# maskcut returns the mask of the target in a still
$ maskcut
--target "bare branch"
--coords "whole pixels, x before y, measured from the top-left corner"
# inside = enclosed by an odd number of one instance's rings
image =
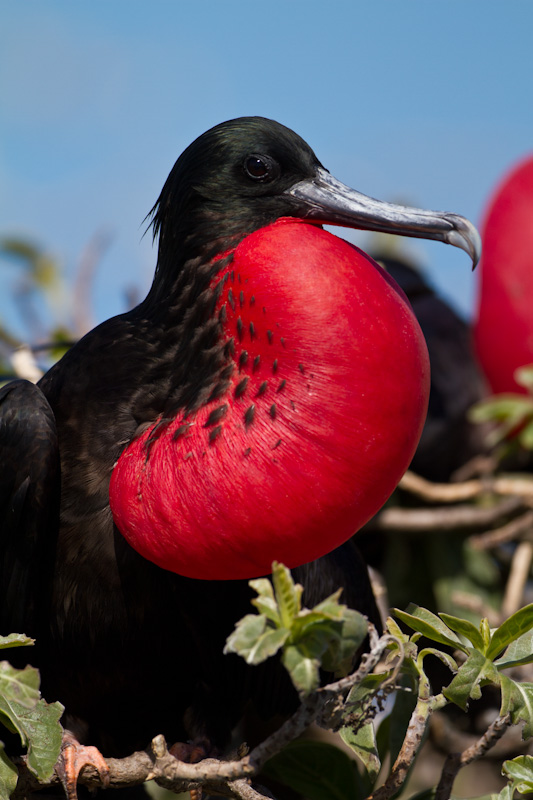
[[[483,756],[504,734],[510,724],[510,715],[497,718],[489,727],[480,739],[461,753],[452,753],[447,756],[436,792],[435,800],[449,800],[455,778],[461,768]]]
[[[420,508],[410,509],[398,507],[386,508],[378,514],[370,524],[373,529],[401,532],[428,532],[454,530],[461,528],[480,528],[488,527],[523,509],[524,505],[523,499],[519,497],[511,497],[500,501],[491,507],[480,507],[467,504],[455,506],[451,508],[439,506],[432,508]]]
[[[17,377],[25,379],[33,383],[37,383],[43,375],[42,371],[38,366],[34,355],[31,349],[26,345],[21,345],[11,353],[11,363]]]
[[[389,776],[383,785],[367,798],[367,800],[388,800],[396,794],[405,783],[406,778],[419,750],[430,719],[431,714],[436,705],[436,697],[419,697],[415,709],[412,714],[403,744]]]
[[[530,503],[533,502],[533,479],[522,476],[499,476],[467,481],[460,483],[433,483],[407,470],[399,484],[400,488],[427,501],[446,503],[453,503],[473,499],[489,493],[504,495],[521,496]]]
[[[503,526],[494,530],[471,536],[468,541],[475,549],[488,549],[496,547],[507,542],[516,540],[533,530],[533,511],[527,511],[527,512]]]
[[[369,624],[371,651],[363,656],[359,668],[349,676],[322,687],[305,699],[295,713],[274,733],[247,755],[239,760],[224,761],[209,758],[193,764],[181,761],[169,753],[164,737],[160,735],[154,738],[149,748],[122,759],[106,759],[109,769],[109,786],[114,789],[137,785],[149,780],[154,780],[162,786],[175,792],[186,791],[202,785],[208,791],[245,800],[258,800],[264,796],[249,785],[249,779],[256,775],[267,760],[278,753],[287,744],[295,739],[314,721],[327,726],[338,721],[339,708],[351,689],[372,671],[393,639],[389,634],[379,637],[373,625]],[[21,777],[14,797],[21,798],[32,792],[43,788],[27,770],[25,757],[17,760]],[[91,788],[101,788],[101,779],[97,771],[90,765],[83,769],[78,782]],[[56,775],[51,783],[57,783],[59,779]]]
[[[232,782],[227,787],[234,793],[233,796],[242,800],[265,800],[265,798],[272,798],[273,795],[260,792],[251,786],[249,782],[245,780],[240,780]]]
[[[431,716],[429,731],[432,745],[446,755],[468,750],[477,743],[479,736],[462,730],[444,713],[438,711]],[[519,754],[530,754],[533,750],[533,744],[525,743],[522,737],[522,728],[519,724],[508,728],[505,737],[495,742],[489,751],[485,754],[491,759],[501,761]],[[494,719],[497,719],[497,709],[494,707]]]
[[[518,545],[513,555],[511,564],[511,568],[507,582],[501,611],[502,619],[506,619],[522,607],[524,592],[529,575],[533,558],[533,543],[529,541],[522,541]]]

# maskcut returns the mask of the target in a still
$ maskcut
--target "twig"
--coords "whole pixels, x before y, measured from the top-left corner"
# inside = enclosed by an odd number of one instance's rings
[[[272,797],[272,795],[266,795],[252,787],[248,781],[242,780],[231,782],[228,786],[233,793],[233,796],[242,800],[265,800],[265,798]]]
[[[32,351],[27,345],[20,345],[11,355],[11,364],[18,378],[22,378],[35,383],[42,377],[43,373],[38,366]]]
[[[447,714],[438,711],[431,716],[429,732],[432,744],[445,755],[465,751],[475,744],[480,736],[462,730],[454,723]],[[522,728],[519,724],[508,728],[505,738],[496,741],[491,749],[485,755],[492,760],[501,761],[519,754],[531,754],[533,750],[533,743],[524,743],[522,736]],[[493,708],[494,720],[497,715],[497,708]]]
[[[363,678],[370,674],[381,658],[386,648],[391,641],[397,641],[388,635],[374,638],[375,627],[368,625],[371,637],[371,651],[363,656],[359,668],[351,675],[319,689],[304,701],[296,713],[275,732],[255,748],[247,757],[249,762],[254,768],[257,773],[265,762],[279,752],[286,744],[299,736],[316,719],[323,728],[336,718],[340,698],[346,696],[352,687],[361,682]]]
[[[522,607],[525,587],[529,576],[533,554],[533,543],[530,541],[522,541],[518,545],[513,555],[510,571],[505,590],[501,613],[502,619],[506,619]]]
[[[527,511],[527,512],[503,526],[494,530],[471,536],[469,540],[470,545],[476,549],[483,550],[493,548],[510,541],[514,541],[533,529],[533,511]]]
[[[369,625],[371,651],[363,656],[359,668],[349,676],[322,687],[305,699],[295,713],[279,729],[240,760],[224,761],[211,758],[192,764],[180,761],[169,753],[164,737],[160,735],[153,738],[150,748],[122,759],[106,759],[109,769],[109,787],[116,788],[137,785],[152,779],[164,787],[176,792],[188,790],[192,787],[203,786],[205,790],[249,800],[263,797],[248,784],[248,780],[257,774],[267,760],[278,753],[284,746],[297,737],[315,720],[328,726],[337,716],[339,706],[352,688],[371,672],[379,661],[390,642],[396,640],[388,634],[379,638],[373,625]],[[15,796],[21,798],[34,791],[44,788],[27,770],[25,758],[20,758],[18,762],[20,777]],[[78,782],[91,788],[101,788],[101,779],[94,767],[88,766],[82,771]],[[50,783],[59,782],[56,775]]]
[[[503,717],[498,717],[489,727],[480,739],[461,753],[452,753],[448,755],[444,764],[439,783],[436,791],[435,800],[448,800],[450,796],[454,780],[461,768],[483,756],[504,734],[510,724],[510,714]]]
[[[410,509],[398,507],[385,508],[369,523],[371,527],[380,530],[402,532],[428,532],[454,530],[461,528],[479,528],[488,527],[523,509],[524,505],[523,499],[519,497],[511,497],[500,501],[491,507],[479,507],[471,505],[459,505],[451,508],[439,506],[432,508],[422,508]]]
[[[408,470],[399,483],[400,488],[425,500],[434,502],[451,503],[473,499],[489,493],[504,495],[520,496],[529,501],[533,502],[533,479],[520,476],[497,476],[451,484],[443,483],[432,483]]]
[[[404,786],[409,771],[419,750],[432,713],[442,703],[442,696],[429,696],[429,685],[427,685],[428,693],[424,692],[419,697],[415,708],[411,716],[409,724],[401,749],[386,782],[367,798],[367,800],[388,800],[396,794],[400,788]]]

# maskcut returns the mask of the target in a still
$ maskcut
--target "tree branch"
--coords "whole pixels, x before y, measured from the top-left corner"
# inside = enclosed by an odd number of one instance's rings
[[[488,527],[523,509],[525,504],[521,497],[510,497],[502,500],[490,507],[480,507],[467,504],[462,504],[451,508],[439,506],[432,508],[420,508],[410,509],[398,507],[386,508],[375,517],[370,524],[372,528],[380,530],[400,532],[427,532],[455,530],[462,528],[480,528]]]
[[[442,696],[433,697],[424,692],[419,697],[415,708],[412,714],[406,734],[400,751],[386,782],[367,798],[367,800],[388,800],[396,794],[404,785],[409,771],[421,746],[424,735],[428,726],[431,714],[441,704]]]
[[[483,756],[503,735],[511,723],[509,714],[503,717],[498,717],[489,727],[480,739],[461,753],[452,753],[447,756],[436,792],[435,800],[449,800],[455,778],[461,768]]]
[[[387,647],[394,639],[389,635],[378,637],[374,627],[369,623],[371,650],[362,657],[361,663],[357,670],[349,676],[322,687],[304,699],[296,712],[275,732],[242,759],[226,761],[209,758],[193,764],[181,761],[169,753],[164,737],[160,735],[153,739],[150,747],[122,759],[106,759],[109,769],[109,788],[121,788],[138,785],[148,780],[155,780],[158,784],[175,792],[182,792],[201,786],[208,792],[250,800],[264,797],[249,785],[249,779],[257,775],[267,760],[277,754],[287,744],[299,736],[314,721],[326,726],[338,724],[339,710],[351,688],[372,672]],[[34,791],[46,788],[28,771],[25,757],[17,760],[20,776],[14,797],[19,800]],[[101,788],[101,779],[97,771],[90,765],[82,770],[78,782],[91,788]],[[57,784],[60,780],[56,774],[50,784]]]
[[[500,495],[522,496],[528,503],[533,503],[533,479],[522,476],[515,476],[503,475],[467,481],[460,483],[432,483],[410,471],[406,471],[399,484],[400,488],[427,501],[447,503],[453,503],[473,499],[489,493]]]
[[[530,541],[523,541],[518,544],[512,558],[511,567],[505,590],[501,612],[502,620],[510,616],[522,607],[525,588],[528,580],[533,556],[533,543]]]
[[[475,548],[484,550],[496,547],[500,545],[520,538],[533,530],[533,511],[528,511],[500,528],[476,535],[472,535],[469,539],[469,543]]]

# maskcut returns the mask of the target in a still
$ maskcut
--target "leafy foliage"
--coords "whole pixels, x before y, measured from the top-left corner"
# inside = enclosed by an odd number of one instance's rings
[[[528,755],[523,755],[503,763],[502,774],[508,778],[508,784],[499,796],[504,800],[508,797],[511,798],[516,790],[519,794],[529,794],[533,793],[533,757]]]
[[[340,734],[353,753],[353,758],[341,751],[330,752],[331,745],[320,742],[295,741],[268,762],[266,772],[312,800],[332,797],[341,800],[362,800],[373,792],[378,780],[384,782],[385,797],[394,795],[398,786],[403,785],[417,755],[432,713],[451,703],[467,712],[470,700],[478,698],[486,684],[498,687],[501,694],[500,719],[511,724],[523,723],[523,738],[533,736],[533,684],[518,681],[503,672],[507,669],[532,663],[533,605],[525,606],[492,631],[486,618],[475,625],[469,620],[443,613],[437,615],[412,603],[406,611],[395,610],[395,617],[414,631],[409,636],[392,617],[387,622],[386,640],[387,656],[379,670],[356,680],[341,706]],[[301,609],[301,587],[293,584],[289,571],[275,563],[272,583],[265,579],[250,582],[259,595],[254,602],[261,614],[247,616],[239,623],[228,641],[227,651],[237,652],[250,663],[256,663],[281,650],[283,661],[302,696],[308,696],[318,684],[319,666],[331,668],[332,641],[337,646],[342,627],[350,617],[335,595],[311,610]],[[501,793],[501,800],[511,800],[512,791],[530,791],[533,786],[533,760],[515,760],[505,763],[504,771],[511,779],[508,788]],[[428,655],[440,659],[452,673],[450,681],[439,694],[432,694],[424,663]],[[393,689],[395,693],[394,704],[376,725],[376,718]],[[362,628],[354,639],[351,652],[364,634]],[[346,653],[337,652],[337,665],[345,660]],[[383,776],[386,755],[390,764],[388,775]],[[438,646],[427,646],[428,639]]]
[[[466,657],[449,685],[442,690],[445,698],[466,711],[470,699],[479,699],[483,685],[490,683],[500,688],[502,697],[500,716],[510,714],[513,725],[524,720],[523,738],[529,738],[533,733],[533,684],[525,682],[519,683],[501,672],[511,665],[523,665],[533,662],[533,653],[529,647],[533,625],[533,603],[519,610],[492,632],[487,620],[482,619],[478,629],[468,621],[445,614],[434,615],[426,610],[413,605],[408,612],[395,611],[395,615],[419,634],[443,644],[449,644],[461,651]]]
[[[259,595],[252,601],[260,614],[249,614],[239,621],[234,631],[228,638],[224,653],[238,653],[250,664],[258,664],[280,651],[283,662],[297,691],[304,696],[319,687],[319,670],[321,666],[328,671],[343,675],[349,672],[356,650],[362,643],[367,633],[367,625],[362,615],[339,603],[340,590],[329,597],[310,610],[301,606],[302,587],[294,582],[290,572],[284,565],[274,562],[272,569],[272,583],[267,579],[250,580],[250,585]]]
[[[474,422],[480,423],[491,422],[495,426],[487,438],[489,446],[501,445],[504,441],[513,441],[527,450],[533,450],[533,364],[517,369],[514,375],[516,382],[527,390],[527,395],[515,393],[503,393],[489,398],[475,405],[470,411],[470,419]]]
[[[48,704],[41,698],[39,688],[40,680],[38,671],[30,666],[20,669],[13,668],[7,661],[1,661],[0,666],[0,721],[8,731],[18,735],[22,744],[27,751],[27,763],[30,770],[40,781],[47,782],[51,777],[59,754],[62,738],[62,730],[59,720],[63,712],[63,706],[59,703]],[[14,790],[17,782],[17,770],[5,752],[2,745],[0,752],[0,800],[7,799]],[[0,638],[0,649],[32,645],[34,640],[20,634],[13,634]]]

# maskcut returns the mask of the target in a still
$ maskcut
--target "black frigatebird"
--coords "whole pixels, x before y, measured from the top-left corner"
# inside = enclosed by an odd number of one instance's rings
[[[493,392],[525,392],[524,386],[517,383],[514,376],[516,369],[533,363],[533,227],[531,223],[533,212],[533,156],[529,155],[517,164],[506,174],[493,192],[486,210],[482,227],[483,253],[476,311],[473,327],[475,343],[478,356]]]
[[[470,326],[430,285],[422,272],[409,257],[402,254],[383,254],[372,251],[372,257],[382,265],[405,293],[410,302],[427,344],[431,370],[430,392],[426,422],[416,451],[409,468],[431,481],[448,481],[453,473],[476,456],[487,452],[484,428],[469,421],[468,410],[487,395],[487,388],[474,352]]]
[[[477,262],[479,237],[471,224],[460,216],[379,203],[334,180],[301,137],[276,122],[254,116],[222,123],[196,139],[177,160],[153,210],[154,230],[159,236],[157,270],[147,298],[131,311],[108,320],[86,335],[35,386],[19,380],[0,391],[1,624],[4,632],[16,629],[38,637],[32,658],[41,669],[44,697],[65,703],[67,726],[109,756],[125,755],[163,732],[170,741],[204,736],[221,747],[249,698],[270,712],[290,706],[276,662],[251,671],[235,656],[222,657],[223,645],[236,620],[249,611],[248,578],[267,573],[274,557],[295,568],[309,606],[342,585],[347,604],[373,614],[373,604],[364,568],[347,540],[385,501],[409,463],[422,427],[428,392],[427,354],[421,333],[401,291],[367,255],[321,228],[327,223],[440,240],[462,248]]]

